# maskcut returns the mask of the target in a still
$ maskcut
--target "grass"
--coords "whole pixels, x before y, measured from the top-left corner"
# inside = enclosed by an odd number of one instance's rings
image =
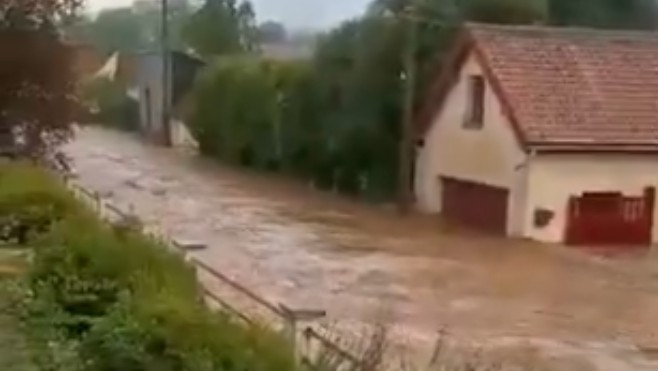
[[[31,361],[31,353],[28,346],[19,320],[12,311],[9,306],[10,300],[8,288],[14,278],[22,273],[26,267],[26,260],[24,251],[0,248],[0,370],[15,371],[32,371],[37,369]]]

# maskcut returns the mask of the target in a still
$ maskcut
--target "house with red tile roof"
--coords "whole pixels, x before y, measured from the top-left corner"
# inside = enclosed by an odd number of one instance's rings
[[[416,159],[415,192],[418,208],[426,212],[442,214],[445,219],[489,232],[550,242],[583,245],[646,246],[658,240],[658,220],[654,198],[655,188],[658,184],[658,33],[527,26],[466,24],[441,72],[431,87],[419,116],[419,146]]]

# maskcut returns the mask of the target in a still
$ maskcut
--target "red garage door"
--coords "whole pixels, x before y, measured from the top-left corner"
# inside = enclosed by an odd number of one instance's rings
[[[442,195],[443,213],[444,217],[451,221],[483,231],[502,235],[506,234],[509,191],[505,189],[489,186],[477,183],[460,180],[452,178],[442,178],[443,191]]]

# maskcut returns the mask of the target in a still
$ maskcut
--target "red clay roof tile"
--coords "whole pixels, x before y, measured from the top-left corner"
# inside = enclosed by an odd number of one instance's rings
[[[592,29],[467,24],[466,29],[490,73],[497,81],[498,89],[508,104],[523,139],[527,145],[566,144],[589,145],[641,145],[658,146],[658,33],[648,32],[591,30]]]

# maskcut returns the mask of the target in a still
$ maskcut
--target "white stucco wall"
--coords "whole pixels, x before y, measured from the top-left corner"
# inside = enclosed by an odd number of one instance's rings
[[[163,66],[161,54],[156,53],[147,53],[138,55],[137,60],[137,87],[139,95],[140,109],[140,125],[143,133],[148,139],[158,143],[162,143],[164,134],[163,123],[163,83],[162,79],[163,73]],[[147,99],[146,90],[149,89],[150,103]],[[150,123],[149,123],[147,110],[150,108]]]
[[[585,192],[610,191],[622,192],[627,195],[636,196],[642,195],[645,188],[651,186],[658,187],[658,155],[626,154],[546,154],[535,157],[530,161],[529,172],[529,189],[526,216],[526,236],[538,240],[548,242],[562,242],[564,238],[568,198],[572,195],[579,195]],[[545,228],[536,228],[533,224],[533,213],[536,208],[543,208],[553,211],[555,215],[553,221]],[[654,242],[658,241],[658,216],[654,209],[654,223],[653,234]]]
[[[526,154],[521,149],[508,119],[503,115],[500,103],[489,82],[486,83],[484,122],[483,128],[479,130],[462,128],[468,96],[467,77],[482,73],[481,67],[474,56],[469,56],[463,66],[459,80],[448,94],[442,110],[436,116],[425,136],[423,149],[419,147],[416,164],[415,192],[418,207],[422,212],[437,213],[441,212],[441,189],[440,176],[447,176],[494,186],[510,189],[510,200],[508,216],[508,234],[513,235],[523,235],[527,181],[526,172]]]

